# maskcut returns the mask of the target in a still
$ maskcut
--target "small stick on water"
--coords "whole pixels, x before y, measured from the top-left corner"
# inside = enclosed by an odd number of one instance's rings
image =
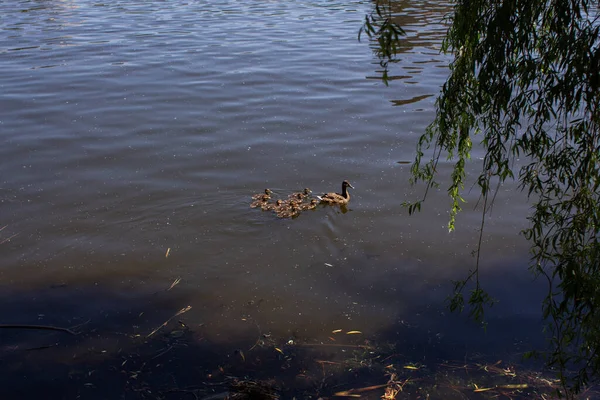
[[[88,319],[88,320],[80,324],[73,326],[72,325],[69,329],[73,330],[77,328],[79,328],[87,324],[92,320],[90,319]]]
[[[259,345],[262,338],[262,333],[261,328],[257,322],[253,319],[252,319],[258,330],[258,336],[257,340],[253,346],[249,349],[248,348],[248,352],[252,350],[257,346]]]
[[[43,325],[16,325],[4,324],[0,324],[0,329],[21,329],[44,330],[51,330],[60,331],[68,333],[72,335],[77,335],[77,333],[67,328]]]
[[[179,283],[180,283],[181,279],[179,278],[177,278],[171,285],[167,290],[168,291],[169,291]]]
[[[360,388],[356,388],[345,391],[335,393],[334,396],[338,396],[343,397],[347,396],[350,397],[356,397],[353,395],[357,394],[382,388],[386,387],[388,385],[386,384],[379,384],[381,385],[376,385],[365,387]]]
[[[28,351],[41,350],[49,348],[58,346],[59,344],[58,342],[50,345],[36,347],[23,349],[25,350],[23,351]]]
[[[180,315],[188,311],[193,307],[190,306],[186,306],[188,307],[183,308],[180,310],[174,315],[167,320],[161,325],[155,329],[149,334],[146,337],[148,338],[153,335],[159,330],[168,324],[171,320]]]
[[[170,351],[173,347],[172,345],[170,346],[169,346],[164,350],[163,350],[157,354],[153,357],[150,359],[153,360],[165,354]]]
[[[307,347],[339,347],[360,348],[369,349],[373,347],[366,345],[357,345],[345,344],[323,343],[305,343],[303,344],[298,344],[298,346]]]
[[[19,235],[17,234],[19,233],[15,234],[7,238],[2,240],[1,242],[0,240],[0,244],[4,244],[4,243],[8,242],[15,237]]]

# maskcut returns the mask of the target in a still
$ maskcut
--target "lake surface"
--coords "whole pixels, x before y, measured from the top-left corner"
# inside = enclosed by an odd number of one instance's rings
[[[446,231],[449,201],[443,188],[431,194],[420,215],[409,216],[400,203],[420,197],[422,189],[409,187],[409,165],[397,163],[413,159],[417,140],[434,116],[434,100],[448,73],[449,56],[438,53],[446,27],[441,20],[451,8],[444,1],[407,1],[393,4],[406,34],[388,88],[381,82],[381,70],[368,39],[357,40],[358,30],[375,3],[364,1],[116,1],[2,1],[0,25],[0,229],[0,285],[3,323],[50,323],[66,325],[118,315],[120,326],[147,332],[183,307],[193,306],[185,316],[189,324],[202,324],[208,338],[225,343],[243,332],[239,320],[252,317],[266,333],[325,339],[333,329],[360,330],[368,337],[390,330],[401,320],[424,329],[450,353],[487,345],[510,349],[516,339],[511,327],[529,325],[539,328],[540,291],[532,290],[526,243],[519,233],[526,225],[527,202],[510,184],[501,188],[484,235],[483,279],[500,302],[491,315],[492,333],[477,339],[481,331],[459,317],[445,317],[444,298],[451,292],[451,279],[464,277],[473,265],[480,221],[476,190],[466,192],[466,204],[453,234]],[[344,178],[355,186],[347,213],[335,207],[321,207],[292,219],[278,219],[274,214],[249,208],[251,195],[269,187],[280,197],[309,186],[315,193],[338,191]],[[447,176],[453,164],[444,161],[440,173]],[[478,171],[479,150],[475,150],[472,171]],[[177,278],[180,284],[166,291]]]

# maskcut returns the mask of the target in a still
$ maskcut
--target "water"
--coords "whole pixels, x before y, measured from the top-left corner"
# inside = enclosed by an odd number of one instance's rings
[[[449,352],[453,345],[468,353],[481,332],[460,318],[446,318],[443,300],[451,291],[450,279],[462,278],[473,265],[480,221],[476,190],[466,192],[467,204],[454,233],[446,231],[448,199],[443,188],[431,193],[421,215],[409,217],[401,202],[416,199],[423,191],[408,186],[409,166],[397,162],[413,160],[417,139],[433,118],[435,97],[448,74],[449,57],[438,52],[446,28],[441,19],[451,8],[443,1],[411,1],[396,5],[400,22],[407,33],[398,62],[391,67],[389,88],[380,81],[381,69],[367,40],[357,41],[358,29],[374,4],[362,1],[125,1],[4,1],[0,6],[0,92],[0,224],[2,237],[0,267],[3,320],[7,323],[54,323],[67,326],[90,319],[106,329],[149,331],[184,306],[191,305],[186,322],[202,325],[209,339],[226,342],[245,332],[239,321],[250,316],[267,333],[325,339],[333,329],[360,329],[367,337],[393,330],[400,320],[422,327]],[[483,278],[501,302],[493,314],[497,334],[480,339],[484,345],[512,348],[514,337],[503,329],[525,321],[539,329],[539,291],[531,290],[531,280],[524,270],[528,258],[526,244],[518,232],[526,226],[527,203],[511,184],[501,188],[483,238]],[[249,207],[250,196],[268,187],[283,196],[307,186],[317,192],[339,190],[343,178],[355,185],[347,214],[326,206],[287,221]],[[453,164],[444,161],[439,170],[446,176]],[[476,149],[471,171],[478,172]],[[181,283],[166,292],[177,277]]]

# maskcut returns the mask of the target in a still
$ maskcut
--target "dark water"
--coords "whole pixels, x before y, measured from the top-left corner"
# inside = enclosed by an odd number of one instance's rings
[[[244,333],[239,321],[250,316],[272,334],[324,338],[334,329],[358,329],[368,336],[392,330],[400,321],[421,327],[450,351],[468,352],[475,343],[489,349],[510,349],[515,340],[514,327],[539,326],[539,296],[525,270],[528,249],[519,231],[526,226],[527,203],[514,187],[507,185],[500,190],[484,236],[484,279],[501,302],[492,312],[492,335],[476,338],[481,331],[458,318],[446,318],[443,302],[451,288],[450,280],[464,276],[473,265],[480,221],[476,190],[466,192],[466,204],[453,234],[446,229],[448,202],[444,188],[432,193],[421,215],[409,217],[400,204],[421,195],[420,189],[408,186],[409,166],[396,162],[413,160],[417,138],[433,118],[435,97],[447,75],[449,57],[438,53],[445,28],[441,19],[451,8],[443,1],[398,2],[399,21],[408,33],[388,88],[380,81],[381,70],[367,40],[357,41],[358,30],[374,3],[359,1],[132,1],[39,1],[0,2],[0,168],[0,239],[0,272],[3,322],[72,324],[88,320],[112,329],[149,331],[182,307],[191,306],[185,321],[203,325],[208,337],[225,342]],[[249,207],[250,195],[269,187],[282,196],[307,186],[317,192],[338,190],[343,178],[355,185],[347,214],[333,207],[320,208],[288,221]],[[480,152],[476,150],[471,171],[477,171]],[[440,172],[448,176],[452,163],[444,162]],[[177,277],[182,281],[170,291],[165,291]]]

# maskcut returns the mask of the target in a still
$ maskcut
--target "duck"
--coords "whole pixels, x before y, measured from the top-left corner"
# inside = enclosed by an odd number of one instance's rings
[[[349,187],[355,189],[346,179],[342,183],[342,194],[336,193],[327,193],[320,196],[316,196],[320,202],[333,205],[347,205],[350,199],[350,196],[347,189]]]
[[[300,205],[300,209],[304,211],[307,210],[311,210],[316,208],[319,202],[317,199],[311,199],[310,203],[304,203]]]

